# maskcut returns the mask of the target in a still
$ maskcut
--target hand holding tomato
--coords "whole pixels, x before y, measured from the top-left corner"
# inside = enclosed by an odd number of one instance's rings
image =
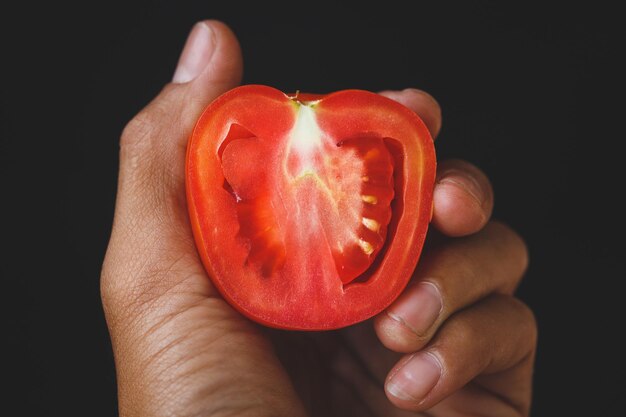
[[[119,187],[113,231],[102,273],[102,297],[115,355],[121,416],[142,415],[332,416],[409,415],[400,409],[426,412],[432,416],[476,415],[521,416],[529,414],[536,327],[531,311],[511,295],[526,267],[526,249],[517,235],[504,225],[489,221],[493,200],[490,183],[478,169],[460,160],[440,162],[434,192],[433,227],[429,233],[430,242],[408,287],[393,304],[373,320],[340,330],[320,333],[286,332],[262,328],[243,317],[223,300],[207,276],[195,247],[185,200],[185,150],[190,132],[206,104],[238,84],[242,69],[239,47],[229,28],[218,22],[201,22],[192,31],[171,84],[125,128],[121,143]],[[417,112],[435,138],[441,123],[439,107],[430,96],[416,90],[380,93]]]

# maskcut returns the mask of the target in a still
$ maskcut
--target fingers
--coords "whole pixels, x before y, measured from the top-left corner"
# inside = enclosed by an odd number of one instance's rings
[[[412,411],[428,410],[436,414],[449,415],[463,409],[465,413],[483,413],[486,408],[499,416],[527,415],[530,402],[532,364],[536,335],[536,325],[529,309],[511,296],[527,266],[527,252],[523,241],[509,229],[497,223],[487,224],[491,216],[494,201],[492,187],[486,175],[472,164],[459,160],[439,162],[433,197],[433,226],[445,235],[455,237],[474,235],[448,243],[424,255],[412,284],[386,311],[374,320],[374,329],[385,346],[397,352],[416,352],[403,358],[390,372],[386,384],[387,397],[398,407]],[[422,91],[409,89],[402,91],[380,93],[407,106],[420,116],[435,138],[441,128],[441,110],[432,97]],[[447,396],[449,401],[434,406]],[[471,381],[475,382],[472,386],[464,387]]]
[[[485,374],[488,378],[501,371],[512,370],[509,374],[502,377],[507,379],[506,383],[502,380],[496,383],[493,378],[485,384],[476,383],[493,396],[483,396],[483,402],[488,401],[492,403],[485,408],[494,411],[493,415],[526,415],[530,401],[530,364],[536,341],[536,324],[532,313],[528,307],[512,297],[504,295],[493,295],[471,308],[460,312],[449,319],[426,349],[403,358],[390,373],[385,385],[388,397],[397,406],[404,409],[416,411],[429,409],[440,401],[461,388],[481,374]],[[463,404],[464,411],[469,412],[473,405],[467,401]],[[504,384],[513,389],[499,391]]]
[[[474,233],[483,228],[491,216],[494,202],[493,191],[490,182],[484,173],[472,164],[461,160],[448,160],[439,164],[433,198],[434,208],[432,222],[437,229],[448,236],[464,236]]]
[[[512,294],[527,267],[527,251],[524,243],[517,234],[507,227],[497,222],[491,222],[480,232],[469,237],[454,240],[425,254],[420,261],[413,281],[401,296],[384,312],[375,319],[375,329],[382,343],[390,349],[400,352],[414,352],[424,346],[447,318],[462,309],[493,293]]]
[[[449,236],[462,236],[474,233],[482,228],[490,218],[493,207],[493,192],[490,182],[483,172],[471,164],[460,160],[452,160],[440,163],[434,193],[433,225],[443,233]],[[415,89],[407,89],[400,91],[384,91],[380,94],[397,101],[414,111],[424,121],[434,139],[440,130],[442,121],[440,106],[432,96],[423,91]]]

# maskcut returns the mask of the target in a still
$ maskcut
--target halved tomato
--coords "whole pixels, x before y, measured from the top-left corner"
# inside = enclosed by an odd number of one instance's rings
[[[222,95],[207,107],[199,119],[188,144],[186,174],[188,206],[198,251],[212,281],[227,301],[247,317],[269,326],[287,329],[316,330],[340,328],[366,319],[382,311],[401,293],[414,271],[422,248],[431,214],[436,165],[433,142],[425,125],[415,113],[395,101],[367,91],[345,90],[323,96],[307,94],[288,95],[267,86],[249,85],[236,88]]]

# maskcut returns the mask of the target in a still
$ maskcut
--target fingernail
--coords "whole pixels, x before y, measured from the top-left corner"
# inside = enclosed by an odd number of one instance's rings
[[[179,59],[173,78],[173,83],[184,83],[189,82],[196,78],[204,69],[210,61],[214,51],[214,35],[210,26],[203,22],[199,22],[193,28],[188,37],[185,45]]]
[[[442,373],[442,368],[440,363],[435,356],[430,353],[419,353],[414,356],[401,368],[396,372],[386,384],[386,388],[389,393],[395,397],[401,400],[416,402],[421,402],[435,386],[438,382]]]
[[[442,173],[437,182],[439,184],[451,184],[461,188],[477,201],[479,205],[483,205],[487,199],[483,189],[474,177],[465,172],[458,171],[453,168]]]
[[[436,321],[440,314],[442,309],[442,302],[441,295],[437,287],[433,284],[429,282],[422,282],[408,288],[394,303],[386,312],[391,318],[400,322],[405,325],[418,336],[424,336]]]

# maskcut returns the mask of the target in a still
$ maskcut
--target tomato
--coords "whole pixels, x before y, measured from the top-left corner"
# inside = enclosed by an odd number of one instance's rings
[[[326,95],[299,94],[288,95],[268,86],[247,85],[226,92],[207,107],[197,122],[188,144],[186,166],[187,197],[191,222],[199,254],[213,283],[228,302],[244,315],[265,325],[287,329],[313,330],[336,329],[370,318],[388,306],[406,286],[417,264],[431,216],[436,163],[433,141],[425,125],[415,113],[395,101],[367,91],[345,90]]]

